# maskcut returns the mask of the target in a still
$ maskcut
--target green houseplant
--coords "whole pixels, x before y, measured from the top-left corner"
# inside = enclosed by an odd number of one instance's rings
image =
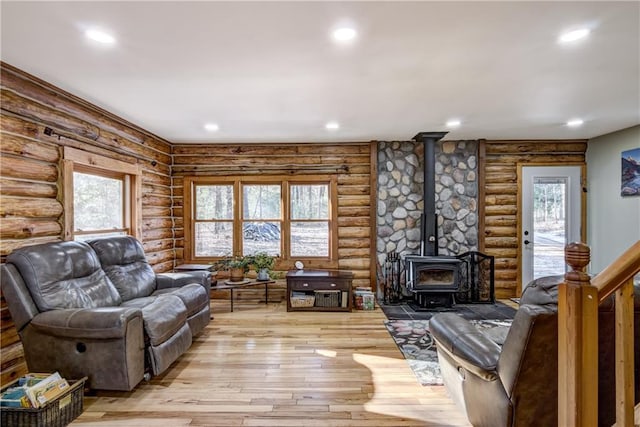
[[[228,256],[215,263],[217,270],[229,270],[229,280],[234,282],[243,281],[245,273],[249,272],[249,267],[252,263],[252,257],[234,256]]]
[[[257,273],[258,273],[257,280],[269,280],[270,276],[269,272],[273,269],[276,261],[276,257],[268,254],[265,252],[259,252],[250,257],[252,258],[251,263],[254,267]]]

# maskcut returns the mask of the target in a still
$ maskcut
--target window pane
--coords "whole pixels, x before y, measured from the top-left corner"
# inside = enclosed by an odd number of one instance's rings
[[[75,231],[102,230],[117,228],[124,228],[123,223],[124,199],[123,194],[124,189],[123,180],[82,173],[74,171],[74,225]]]
[[[227,219],[233,219],[233,185],[198,185],[195,192],[196,220]]]
[[[533,278],[535,278],[566,273],[566,263],[564,257],[564,248],[567,243],[566,202],[566,193],[568,185],[567,177],[549,178],[535,177],[534,182],[534,204],[533,237],[534,242],[533,267]]]
[[[243,185],[243,219],[281,219],[281,185]]]
[[[270,255],[279,256],[281,247],[281,224],[274,222],[243,222],[243,255],[251,255],[260,252],[265,252]]]
[[[220,257],[232,254],[233,248],[233,224],[230,222],[210,222],[206,223],[195,223],[195,256],[200,257],[212,256],[213,257]]]
[[[295,222],[291,221],[291,256],[294,257],[329,257],[329,226],[328,222]]]
[[[291,195],[291,219],[329,219],[329,186],[326,184],[314,184],[312,185],[293,185],[290,187]]]

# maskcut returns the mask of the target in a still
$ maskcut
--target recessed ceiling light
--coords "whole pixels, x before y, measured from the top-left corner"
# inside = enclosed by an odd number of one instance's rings
[[[209,132],[215,132],[219,130],[219,126],[217,124],[213,123],[208,123],[204,125],[204,129]]]
[[[457,127],[461,125],[461,121],[457,119],[451,119],[446,122],[446,126],[449,127]]]
[[[101,30],[95,29],[89,29],[85,31],[85,36],[90,39],[97,42],[104,44],[115,44],[115,39],[112,35],[105,32]]]
[[[558,39],[559,43],[568,43],[576,41],[584,38],[588,36],[590,31],[587,27],[578,29],[566,32],[560,35]]]
[[[333,38],[337,41],[344,42],[353,40],[356,37],[357,33],[355,29],[348,27],[343,27],[335,30],[334,30],[333,34]]]
[[[338,123],[334,121],[329,121],[331,122],[326,123],[325,128],[328,130],[336,130],[340,127]]]
[[[576,127],[580,126],[585,122],[581,119],[573,119],[566,122],[566,125],[570,127]]]

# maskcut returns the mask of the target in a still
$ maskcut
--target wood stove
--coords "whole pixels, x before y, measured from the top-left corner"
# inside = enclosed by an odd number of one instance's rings
[[[408,269],[407,273],[408,285],[412,291],[457,291],[459,288],[459,270],[460,260],[455,257],[451,257],[441,256],[437,257],[423,256],[406,256],[405,259]]]
[[[455,256],[438,256],[438,216],[435,211],[435,145],[447,132],[419,132],[413,139],[424,144],[424,212],[421,217],[421,243],[419,255],[408,255],[404,257],[405,289],[412,293],[413,299],[409,304],[416,308],[451,307],[456,300],[466,303],[494,303],[494,257],[475,252],[468,252]]]
[[[407,277],[407,289],[414,294],[416,303],[421,307],[426,308],[440,306],[451,306],[453,299],[453,294],[459,291],[460,283],[460,272],[461,262],[457,257],[443,256],[412,256],[410,255],[405,257],[405,265]]]
[[[451,306],[453,302],[453,295],[459,290],[459,276],[460,260],[455,257],[438,256],[438,243],[437,216],[435,210],[435,143],[447,134],[444,132],[419,132],[413,139],[424,144],[424,213],[421,218],[421,228],[422,238],[420,256],[405,256],[405,265],[407,289],[413,293],[415,302],[421,307],[426,308],[440,306]]]

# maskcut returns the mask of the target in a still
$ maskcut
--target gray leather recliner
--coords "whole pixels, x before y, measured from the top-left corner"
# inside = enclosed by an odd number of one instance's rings
[[[211,319],[209,302],[210,272],[200,272],[155,274],[146,260],[141,243],[128,235],[83,242],[57,242],[24,247],[12,252],[1,267],[2,291],[23,344],[28,369],[35,372],[58,372],[70,379],[88,377],[88,386],[95,389],[131,390],[142,380],[146,372],[156,376],[163,372],[191,346],[193,336],[201,332]]]
[[[519,308],[503,343],[497,343],[467,320],[453,313],[436,314],[429,322],[429,328],[435,340],[444,382],[453,399],[466,414],[471,424],[477,427],[508,427],[517,426],[554,427],[558,425],[558,341],[557,286],[564,280],[563,276],[552,276],[535,280],[528,285],[522,295]],[[610,427],[615,421],[614,328],[615,324],[614,299],[610,297],[599,306],[598,320],[599,324],[598,425]],[[635,286],[635,355],[640,354],[640,288]],[[636,357],[635,366],[636,404],[640,399],[640,361]]]

